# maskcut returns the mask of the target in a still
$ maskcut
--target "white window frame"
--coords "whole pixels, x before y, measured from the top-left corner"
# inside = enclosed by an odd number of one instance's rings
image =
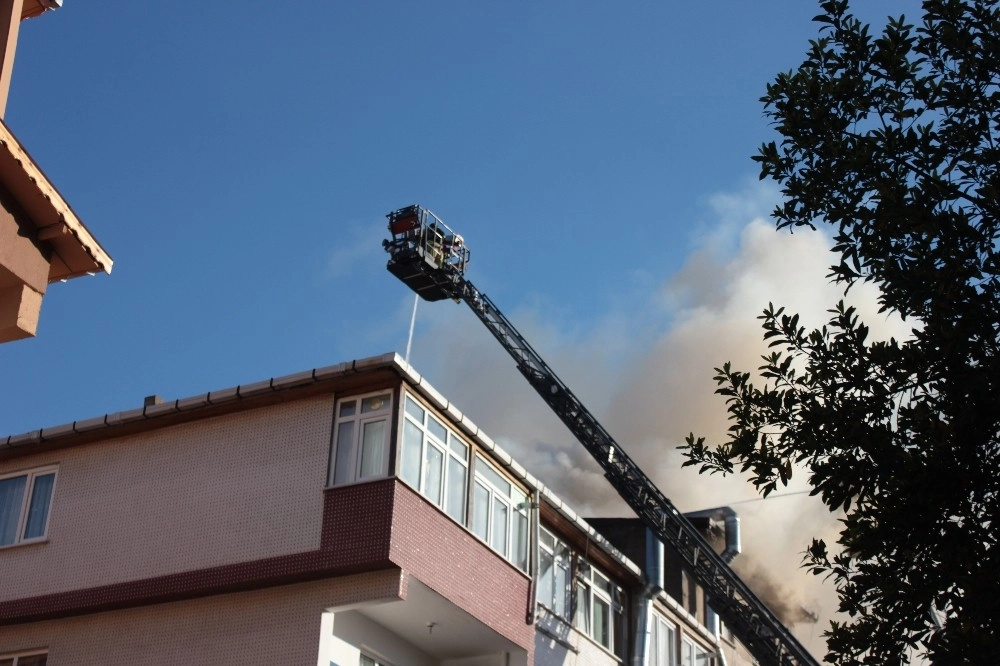
[[[539,564],[537,602],[556,616],[566,621],[572,621],[572,566],[573,555],[569,547],[546,528],[539,527],[539,538],[540,560]],[[562,572],[561,576],[556,574]]]
[[[392,391],[387,389],[368,393],[348,396],[338,399],[335,404],[335,415],[331,443],[327,479],[327,487],[339,486],[371,479],[387,477],[389,468],[389,447],[393,402]],[[373,472],[364,473],[363,439],[366,427],[382,422],[381,461],[379,468]],[[347,441],[340,441],[345,432],[342,425],[353,424]],[[338,472],[347,472],[344,476],[338,479]],[[353,411],[348,413],[348,406],[353,404]],[[339,464],[343,460],[343,469]]]
[[[653,613],[652,633],[650,643],[652,648],[649,652],[651,656],[650,666],[677,666],[678,626],[657,613]],[[661,651],[661,642],[664,649]]]
[[[527,511],[528,505],[528,496],[526,492],[505,475],[491,462],[481,454],[475,455],[475,468],[471,484],[471,508],[469,514],[469,529],[479,538],[517,567],[523,571],[528,571],[528,533],[530,529],[530,517]],[[476,522],[480,514],[481,504],[477,502],[477,489],[485,490],[487,499],[485,534],[480,532]],[[514,552],[519,522],[524,529],[520,539],[520,552]],[[502,508],[506,515],[503,526],[498,523],[498,508]],[[491,479],[491,475],[501,479],[507,487],[501,487]],[[498,543],[499,538],[503,538],[503,543]]]
[[[468,460],[472,447],[455,433],[447,424],[411,394],[404,392],[403,396],[402,421],[403,425],[398,447],[397,464],[399,477],[463,526],[467,521],[468,508],[469,466]],[[436,489],[430,486],[428,455],[432,450],[441,455],[440,484]],[[415,475],[406,466],[408,455],[417,446],[418,468]],[[456,468],[460,469],[463,476],[460,491],[452,488]],[[419,437],[420,442],[413,441],[413,437]]]
[[[0,654],[0,666],[19,666],[23,663],[22,660],[27,657],[32,657],[45,656],[47,659],[48,651],[46,650],[33,650],[23,652],[4,654]]]
[[[1,548],[46,541],[55,493],[55,488],[58,475],[57,466],[51,465],[38,468],[0,475],[0,482],[23,477],[25,481],[17,510],[17,516],[14,526],[13,540],[6,543],[0,543]],[[37,481],[39,477],[43,477],[52,475],[52,480],[44,510],[43,520],[40,533],[26,538],[25,533],[28,528],[37,488]],[[4,497],[0,495],[0,502]],[[4,509],[0,505],[0,512]]]
[[[681,645],[681,666],[710,666],[713,655],[700,644],[690,639],[685,636],[682,640]]]
[[[409,392],[402,391],[399,412],[400,431],[397,440],[397,476],[521,570],[527,572],[528,561],[530,521],[528,493],[503,472],[485,456],[462,438],[445,421]],[[440,474],[429,474],[429,453],[436,453],[441,461]],[[455,483],[454,473],[462,474],[461,490]],[[439,479],[439,483],[430,483],[431,478]],[[485,501],[476,502],[484,494]],[[485,522],[480,531],[480,520]]]
[[[579,559],[575,587],[575,601],[574,626],[614,655],[624,647],[624,592],[611,578],[587,561]],[[602,604],[606,609],[607,626],[603,641],[595,625],[595,609]]]
[[[682,666],[694,666],[695,662],[695,646],[694,642],[684,637],[681,644],[681,662]]]

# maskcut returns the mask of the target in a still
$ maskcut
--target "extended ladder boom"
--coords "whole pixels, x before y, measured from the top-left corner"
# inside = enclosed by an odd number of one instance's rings
[[[495,305],[470,282],[465,279],[460,295],[515,361],[518,369],[543,399],[599,464],[613,487],[660,540],[672,546],[685,562],[685,567],[707,594],[713,609],[762,664],[797,665],[815,665],[815,660],[720,557],[695,528],[629,457],[573,393],[558,377]]]
[[[761,664],[781,666],[819,666],[810,654],[722,559],[700,533],[640,469],[487,296],[463,276],[468,252],[463,248],[462,262],[442,260],[423,252],[411,252],[415,241],[397,236],[395,222],[415,214],[422,220],[428,215],[437,229],[445,226],[426,209],[412,206],[389,214],[390,228],[395,238],[384,243],[390,254],[388,269],[419,293],[424,290],[434,301],[446,297],[464,301],[516,362],[518,369],[601,467],[612,486],[661,541],[671,546],[680,556],[686,569],[708,596],[711,607]]]

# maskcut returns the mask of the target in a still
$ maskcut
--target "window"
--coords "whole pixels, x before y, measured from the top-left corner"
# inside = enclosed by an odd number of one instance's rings
[[[695,644],[685,639],[682,643],[681,656],[682,666],[695,666],[695,659],[694,654]]]
[[[575,624],[578,629],[588,635],[605,648],[624,658],[624,602],[622,590],[607,577],[587,562],[581,562],[576,580],[576,607]]]
[[[539,533],[540,558],[539,563],[539,577],[537,597],[538,602],[556,615],[566,620],[570,620],[570,608],[569,597],[571,589],[570,583],[571,579],[570,575],[572,555],[568,547],[547,530],[540,528]]]
[[[474,534],[523,571],[528,569],[528,496],[482,455],[475,456],[475,471],[470,480],[471,447],[440,419],[410,395],[404,395],[401,440],[398,469],[399,477],[459,523],[468,527]],[[471,512],[468,506],[471,489]]]
[[[400,477],[436,505],[444,509],[448,515],[461,524],[465,524],[468,471],[469,446],[432,414],[410,396],[404,398],[404,417],[400,471]]]
[[[0,666],[46,666],[47,660],[47,653],[34,652],[17,655],[4,655],[0,656]]]
[[[385,662],[381,661],[369,656],[362,653],[360,656],[359,666],[390,666]],[[2,663],[0,666],[4,666]]]
[[[677,631],[675,626],[662,617],[654,614],[649,652],[651,656],[650,666],[676,666],[676,651]]]
[[[527,571],[527,534],[528,530],[527,495],[499,472],[494,466],[481,456],[477,455],[473,491],[473,508],[470,529],[480,538],[523,571]]]
[[[45,538],[56,474],[54,467],[0,477],[0,546],[4,546],[41,540]]]
[[[681,662],[682,666],[711,666],[712,662],[712,655],[699,645],[685,638],[682,642],[681,647]]]
[[[537,602],[556,615],[573,623],[574,627],[620,658],[625,659],[627,633],[625,627],[625,599],[623,590],[608,577],[578,554],[574,554],[567,545],[546,529],[539,527],[539,565],[537,589]],[[674,662],[650,662],[656,666],[675,666]]]
[[[338,485],[375,477],[388,476],[388,444],[389,421],[391,414],[391,395],[386,392],[373,395],[348,398],[338,401],[336,409],[336,420],[328,477],[328,486]]]

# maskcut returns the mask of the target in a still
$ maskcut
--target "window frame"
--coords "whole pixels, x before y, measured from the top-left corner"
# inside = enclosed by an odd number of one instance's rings
[[[390,466],[390,446],[393,418],[394,393],[390,388],[358,394],[347,395],[339,398],[335,401],[326,483],[327,488],[336,487],[388,477]],[[381,445],[381,467],[374,473],[363,475],[364,455],[364,435],[366,426],[380,422],[384,424]],[[349,477],[338,481],[337,476],[340,469],[338,462],[344,444],[341,440],[342,426],[348,423],[352,423],[348,457],[345,461],[345,469],[350,471]],[[365,401],[384,397],[384,402],[366,413],[364,409]],[[355,402],[353,413],[343,415],[344,405]]]
[[[659,614],[654,612],[653,628],[650,639],[652,647],[650,651],[652,658],[650,666],[677,666],[678,662],[679,629],[676,623]],[[659,644],[661,635],[665,637],[666,649],[666,662],[661,661],[660,657]]]
[[[401,427],[398,439],[397,466],[397,476],[458,523],[465,525],[469,519],[470,457],[474,448],[413,394],[403,390],[401,402]],[[428,454],[431,449],[441,455],[436,498],[428,486]],[[413,445],[408,434],[408,426],[419,433],[420,441],[417,459],[418,465],[415,480],[407,471],[408,453]],[[459,465],[464,476],[460,493],[452,493],[453,464]],[[411,404],[422,412],[420,419],[408,409]],[[443,432],[443,437],[437,431]]]
[[[527,573],[530,565],[531,493],[494,463],[478,446],[461,436],[448,419],[443,417],[412,392],[404,389],[400,393],[397,417],[395,460],[395,475],[402,481],[521,571]],[[438,454],[437,483],[429,488],[428,453],[432,449]],[[461,492],[454,484],[456,474],[462,474]],[[501,526],[496,519],[499,513],[506,515]],[[485,527],[481,530],[480,520],[485,520]],[[417,436],[421,440],[416,447]],[[485,494],[485,500],[477,499]]]
[[[692,666],[696,663],[695,650],[695,643],[688,638],[684,637],[681,642],[681,666]]]
[[[48,531],[51,520],[52,508],[58,476],[58,465],[47,465],[40,467],[0,474],[0,482],[21,477],[25,477],[25,482],[15,525],[14,538],[10,543],[0,543],[0,549],[48,541]],[[52,475],[52,480],[44,510],[44,516],[40,532],[37,536],[24,537],[28,528],[36,492],[38,478]]]
[[[468,527],[472,533],[521,571],[528,572],[528,537],[531,527],[531,516],[527,510],[530,499],[529,493],[505,474],[481,452],[476,451],[474,469],[470,479],[469,488],[472,497],[470,502]],[[480,533],[476,524],[479,515],[476,491],[478,487],[487,491],[487,507],[485,535]],[[506,516],[503,534],[497,531],[496,516],[498,503],[505,509]],[[507,484],[510,489],[504,490],[486,474],[486,470]],[[524,529],[519,540],[517,535],[518,516],[523,520],[520,524]],[[494,541],[497,536],[502,536],[504,541],[502,550]],[[513,552],[518,540],[522,547],[520,553]]]
[[[536,602],[557,617],[567,622],[572,622],[573,614],[573,553],[570,547],[544,526],[539,526],[539,564]],[[551,561],[549,581],[545,581],[545,560]],[[555,574],[559,570],[563,571],[561,596],[559,588],[560,577]],[[557,600],[561,601],[561,611],[558,605]]]
[[[625,637],[627,630],[625,626],[625,594],[623,589],[609,576],[590,562],[578,555],[574,583],[574,598],[573,626],[607,651],[624,659]],[[596,622],[598,615],[595,610],[601,604],[607,609],[605,619],[606,623],[605,640],[599,635]],[[599,576],[603,583],[595,578]]]
[[[47,658],[42,662],[41,666],[44,666],[47,661],[48,651],[47,649],[43,650],[32,650],[13,653],[0,654],[0,665],[6,665],[9,659],[9,666],[20,666],[21,660],[26,657],[36,657],[43,656]]]
[[[681,649],[680,662],[681,666],[711,666],[713,657],[712,651],[707,649],[699,643],[684,635],[680,641]]]

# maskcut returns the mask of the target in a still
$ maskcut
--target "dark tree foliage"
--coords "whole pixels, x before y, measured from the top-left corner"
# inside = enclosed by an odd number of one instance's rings
[[[769,348],[757,380],[727,364],[716,370],[717,392],[726,397],[730,424],[727,441],[714,448],[689,435],[685,463],[711,471],[744,470],[765,495],[787,481],[795,464],[808,470],[812,492],[844,516],[836,547],[815,539],[805,554],[805,567],[833,579],[847,620],[828,629],[828,661],[839,664],[904,664],[917,653],[937,664],[1000,664],[1000,550],[997,546],[1000,505],[1000,48],[1000,12],[995,1],[926,0],[919,24],[891,18],[877,36],[851,13],[847,1],[821,1],[820,32],[798,70],[779,75],[761,100],[781,139],[760,147],[761,177],[777,180],[785,197],[773,214],[779,229],[829,227],[834,237],[832,279],[847,291],[860,280],[879,286],[881,308],[913,324],[911,338],[874,342],[853,308],[837,303],[823,329],[806,330],[795,315],[769,305],[760,318]]]

